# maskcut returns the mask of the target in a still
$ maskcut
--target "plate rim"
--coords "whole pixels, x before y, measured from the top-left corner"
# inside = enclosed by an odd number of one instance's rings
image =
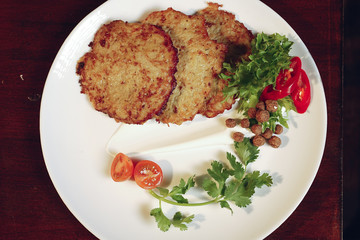
[[[44,113],[44,101],[42,98],[40,108],[40,116],[39,120],[40,124],[40,138],[43,156],[44,156],[44,161],[50,178],[58,194],[66,206],[72,214],[86,229],[97,237],[102,236],[102,234],[98,232],[93,228],[87,224],[85,220],[70,206],[69,201],[65,196],[61,195],[57,185],[55,179],[53,179],[53,174],[51,174],[51,168],[48,161],[46,160],[46,156],[48,156],[47,150],[43,147],[45,143],[44,142],[44,117],[42,117]],[[312,179],[308,179],[307,190],[303,192],[301,199],[296,203],[291,211],[287,211],[290,213],[282,218],[273,228],[270,232],[264,234],[263,238],[269,235],[285,222],[301,203],[311,187],[314,181],[321,164],[323,156],[326,143],[328,122],[327,115],[327,109],[325,93],[323,90],[322,98],[325,110],[323,114],[325,126],[322,130],[322,134],[324,135],[323,141],[321,145],[319,153],[322,156],[319,156],[320,160],[317,161],[317,165],[312,175]],[[60,56],[62,51],[71,39],[75,32],[80,28],[83,23],[97,11],[102,8],[106,5],[118,0],[111,0],[103,3],[85,16],[75,27],[66,38],[63,43],[58,52],[51,66],[44,85],[43,93],[45,93],[48,86],[50,76],[54,71],[54,65],[58,60]],[[302,41],[299,37],[309,55],[313,65],[315,66],[316,74],[319,76],[321,87],[324,90],[323,84],[320,73],[313,58],[306,45]],[[284,21],[293,32],[297,35],[293,28],[277,13],[268,6],[262,2],[259,1],[257,2],[267,8],[275,14]]]

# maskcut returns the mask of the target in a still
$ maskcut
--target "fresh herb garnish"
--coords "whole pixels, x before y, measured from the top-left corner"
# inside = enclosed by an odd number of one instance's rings
[[[265,185],[272,186],[272,177],[267,173],[260,174],[260,171],[247,171],[248,164],[253,162],[258,158],[259,152],[258,148],[252,145],[249,138],[245,138],[243,142],[235,142],[234,145],[236,154],[240,160],[239,160],[232,154],[228,152],[226,156],[230,166],[228,167],[218,161],[213,161],[210,168],[207,170],[208,174],[199,187],[206,191],[210,198],[208,201],[197,203],[189,203],[185,195],[188,191],[195,186],[194,175],[186,180],[181,179],[179,184],[175,186],[170,190],[165,188],[158,187],[157,191],[149,190],[150,194],[159,200],[159,206],[151,210],[150,215],[154,217],[160,230],[166,231],[172,226],[184,230],[188,229],[188,225],[193,219],[195,215],[185,216],[180,212],[176,212],[172,218],[168,218],[163,212],[162,207],[162,203],[166,203],[179,206],[200,206],[217,203],[223,208],[229,209],[232,213],[231,202],[239,207],[247,207],[251,202],[251,197],[255,192],[255,188],[260,188]]]
[[[268,128],[274,132],[275,132],[276,125],[279,123],[280,124],[286,128],[289,128],[287,121],[288,121],[288,117],[289,113],[291,110],[296,111],[296,109],[290,96],[287,96],[287,97],[280,99],[277,100],[278,104],[278,110],[275,112],[270,112],[270,117],[268,121],[266,122],[261,123],[262,127],[263,132],[267,128]]]
[[[259,33],[251,42],[252,53],[249,57],[249,61],[244,61],[234,66],[228,62],[223,64],[224,71],[220,75],[221,78],[229,80],[228,86],[224,88],[223,93],[226,98],[234,97],[239,98],[239,111],[245,111],[249,108],[255,106],[258,101],[260,95],[264,88],[269,85],[275,85],[276,79],[281,69],[287,69],[289,68],[291,56],[289,54],[293,42],[288,40],[288,38],[277,33],[270,35],[263,33]]]

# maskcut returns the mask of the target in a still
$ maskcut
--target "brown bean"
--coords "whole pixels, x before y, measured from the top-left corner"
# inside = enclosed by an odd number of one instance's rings
[[[278,108],[278,102],[275,100],[266,100],[265,102],[266,106],[266,110],[273,113],[274,112],[276,112]]]
[[[243,119],[241,119],[240,123],[241,127],[245,128],[249,128],[250,127],[250,123],[249,119],[245,118]]]
[[[262,136],[266,139],[270,139],[271,138],[273,133],[271,129],[267,128],[264,132],[263,134],[262,132]]]
[[[261,123],[266,122],[269,120],[270,116],[269,112],[266,110],[258,110],[256,113],[256,120]]]
[[[275,134],[281,134],[283,131],[283,126],[282,126],[279,124],[278,123],[275,127]]]
[[[256,104],[256,108],[261,110],[265,110],[265,103],[262,101],[261,101]]]
[[[259,147],[265,144],[266,141],[265,138],[260,135],[257,135],[253,137],[252,140],[252,144],[257,147]]]
[[[226,119],[225,123],[228,128],[234,128],[236,125],[237,124],[235,119],[229,118],[227,119]]]
[[[233,139],[237,142],[242,142],[244,138],[244,134],[240,132],[234,132],[232,138],[233,136]]]
[[[258,124],[255,124],[251,126],[251,131],[256,135],[260,135],[262,132],[262,126]]]
[[[249,108],[247,113],[248,113],[249,118],[255,118],[256,116],[256,109],[254,108]]]
[[[280,138],[276,136],[272,136],[268,141],[269,145],[275,148],[278,148],[281,144],[281,140]]]

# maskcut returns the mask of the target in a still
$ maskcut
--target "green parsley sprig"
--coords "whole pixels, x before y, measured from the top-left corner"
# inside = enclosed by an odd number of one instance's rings
[[[207,201],[196,203],[190,203],[185,195],[189,190],[195,186],[194,176],[188,178],[187,181],[181,179],[179,184],[175,186],[170,190],[165,188],[159,187],[155,190],[149,190],[149,193],[154,197],[159,200],[159,206],[151,210],[150,215],[154,217],[160,230],[164,231],[168,231],[171,226],[184,230],[188,229],[188,224],[193,221],[195,215],[185,216],[180,212],[176,212],[172,218],[168,218],[164,213],[162,209],[162,203],[172,204],[178,206],[202,206],[217,203],[221,206],[219,207],[229,209],[232,213],[231,203],[239,207],[245,207],[251,204],[251,198],[254,193],[256,188],[260,188],[265,185],[269,187],[272,185],[272,177],[267,173],[262,174],[258,171],[247,171],[247,166],[258,158],[259,152],[258,148],[252,145],[249,138],[245,138],[243,142],[235,142],[234,145],[236,154],[240,160],[239,160],[232,154],[227,152],[226,156],[230,166],[228,167],[219,161],[213,161],[210,168],[207,170],[208,174],[199,187],[206,191],[210,199]]]

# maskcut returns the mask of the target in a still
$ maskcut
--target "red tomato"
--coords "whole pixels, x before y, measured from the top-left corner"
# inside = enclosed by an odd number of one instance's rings
[[[132,160],[129,157],[122,153],[118,153],[115,157],[112,163],[111,168],[111,175],[112,179],[116,182],[119,182],[127,180],[132,176],[134,167]]]
[[[285,91],[274,90],[272,85],[268,85],[263,91],[260,97],[260,101],[271,100],[277,100],[285,97],[290,94]]]
[[[276,79],[276,83],[275,90],[281,91],[289,95],[293,92],[296,87],[296,84],[300,76],[301,70],[301,61],[299,57],[293,57],[291,60],[291,65],[290,63],[289,69],[281,70],[279,74]]]
[[[162,170],[159,165],[154,162],[147,160],[142,160],[137,163],[134,170],[134,177],[135,181],[141,188],[148,189],[152,189],[160,185],[161,181],[162,183],[163,175]]]
[[[307,75],[305,71],[301,69],[301,72],[300,77],[295,89],[291,94],[293,101],[298,113],[304,113],[307,109],[310,103],[311,99],[311,94],[310,83]]]

